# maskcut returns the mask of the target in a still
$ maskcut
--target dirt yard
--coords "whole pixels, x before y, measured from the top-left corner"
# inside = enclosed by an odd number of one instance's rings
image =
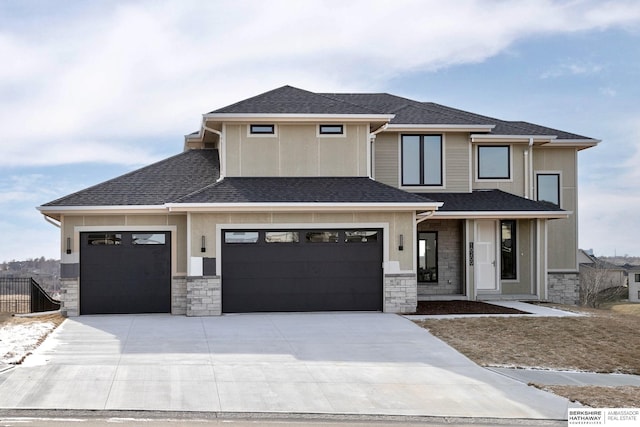
[[[607,309],[595,310],[580,309],[587,315],[583,317],[545,318],[482,318],[429,320],[418,323],[479,364],[485,366],[559,369],[607,373],[623,373],[640,375],[640,336],[637,325],[640,305],[629,307],[614,305]],[[590,406],[600,407],[604,406],[619,407],[622,396],[629,396],[627,406],[636,407],[640,401],[640,387],[615,388],[573,387],[552,387],[555,392]],[[603,399],[611,405],[602,405]]]

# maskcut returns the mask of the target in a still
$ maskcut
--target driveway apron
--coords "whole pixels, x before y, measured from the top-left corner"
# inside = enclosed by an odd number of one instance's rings
[[[379,313],[248,314],[198,318],[166,315],[83,316],[66,320],[23,365],[0,374],[0,408],[120,410],[146,410],[398,415],[551,419],[566,419],[568,401],[480,367],[423,329],[401,316]]]

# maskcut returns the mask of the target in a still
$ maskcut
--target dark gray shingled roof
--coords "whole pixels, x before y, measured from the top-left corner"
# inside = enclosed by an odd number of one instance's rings
[[[427,199],[442,202],[445,204],[437,210],[440,212],[462,212],[485,211],[493,212],[500,211],[510,212],[519,211],[524,211],[547,212],[552,211],[563,212],[563,210],[556,205],[548,202],[542,202],[524,198],[499,190],[476,190],[470,193],[421,193],[419,194]]]
[[[584,136],[521,121],[506,121],[461,110],[430,102],[421,102],[385,93],[325,93],[324,95],[331,98],[348,102],[396,115],[389,123],[394,124],[443,124],[466,125],[495,125],[495,127],[490,133],[496,135],[555,135],[559,139],[592,139]]]
[[[210,112],[208,114],[219,113],[243,113],[266,114],[387,114],[374,109],[329,97],[289,86],[284,86],[267,92],[236,103]]]
[[[220,175],[218,150],[190,150],[102,183],[42,205],[51,207],[60,206],[111,206],[134,205],[161,205],[175,200],[202,188],[216,181]]]
[[[433,202],[426,197],[406,192],[370,179],[366,177],[230,177],[178,200],[177,203],[328,203],[418,203]]]

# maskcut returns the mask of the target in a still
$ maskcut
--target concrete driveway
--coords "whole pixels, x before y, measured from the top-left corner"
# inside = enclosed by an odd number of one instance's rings
[[[66,320],[23,365],[0,375],[0,408],[71,409],[313,413],[551,419],[566,419],[568,401],[480,367],[407,319],[393,314],[371,313],[313,313],[309,314],[252,314],[202,318],[162,315],[84,316]]]

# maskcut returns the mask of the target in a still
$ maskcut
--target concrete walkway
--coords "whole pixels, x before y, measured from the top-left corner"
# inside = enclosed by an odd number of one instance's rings
[[[401,415],[530,419],[566,419],[569,403],[566,399],[541,391],[498,373],[481,368],[423,329],[401,316],[378,313],[313,313],[309,314],[254,314],[199,318],[163,315],[84,316],[66,320],[23,365],[0,374],[0,407],[8,409],[57,409],[205,411],[267,413]]]
[[[509,308],[513,308],[524,312],[527,314],[458,314],[436,315],[407,315],[406,317],[412,320],[445,319],[462,318],[487,317],[577,317],[584,316],[584,314],[566,311],[540,305],[527,303],[518,301],[482,301],[482,302]]]
[[[622,386],[631,386],[640,387],[640,376],[625,374],[611,374],[584,372],[525,369],[503,368],[492,367],[487,369],[514,379],[526,384],[531,383],[542,385],[558,385],[581,386],[605,386],[609,387]]]

